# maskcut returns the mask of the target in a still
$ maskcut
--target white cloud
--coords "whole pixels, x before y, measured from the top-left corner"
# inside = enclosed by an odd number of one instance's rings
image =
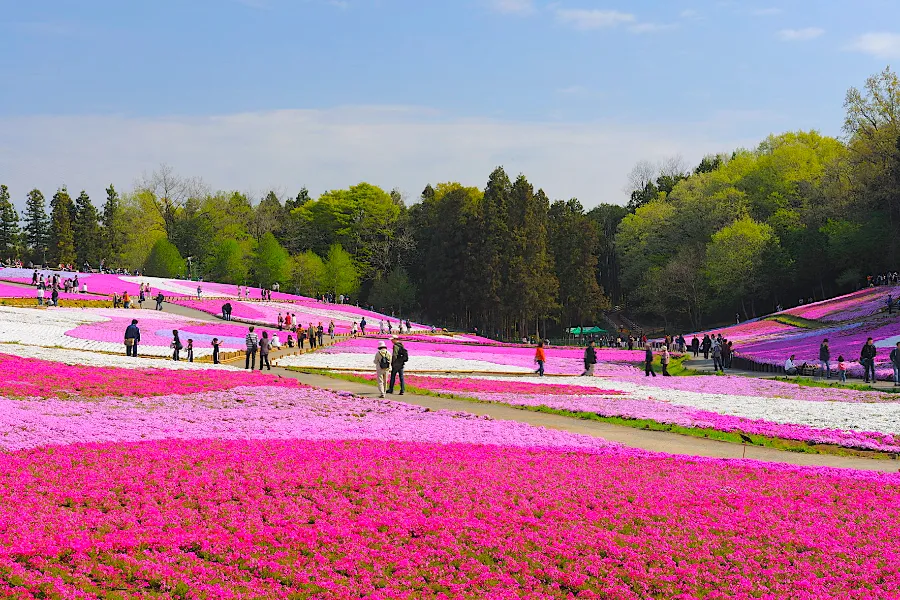
[[[868,54],[880,59],[900,59],[900,34],[895,33],[875,32],[863,34],[849,46],[849,49]]]
[[[696,19],[700,17],[699,11],[692,9],[685,9],[679,14],[680,18],[685,19]]]
[[[103,202],[105,187],[112,183],[120,190],[128,190],[136,179],[167,162],[181,175],[202,177],[212,188],[262,192],[273,187],[295,193],[304,184],[315,194],[365,181],[390,189],[396,186],[415,199],[427,183],[455,180],[482,188],[492,168],[503,164],[511,174],[524,173],[553,198],[579,197],[585,205],[626,200],[622,191],[628,172],[637,161],[681,154],[694,163],[707,153],[753,146],[778,124],[772,115],[730,113],[678,126],[651,122],[629,124],[616,121],[530,122],[452,118],[429,109],[389,106],[385,107],[347,107],[322,110],[289,110],[202,117],[52,116],[0,117],[0,170],[16,204],[21,207],[27,191],[37,186],[48,195],[64,183],[72,190],[86,189],[96,202]]]
[[[675,23],[664,24],[648,22],[644,22],[642,23],[636,23],[627,29],[633,33],[641,34],[646,33],[655,33],[673,29],[677,27]]]
[[[526,15],[532,14],[537,11],[533,0],[488,0],[488,5],[492,10],[503,14]]]
[[[749,12],[753,16],[762,17],[779,15],[783,12],[781,8],[772,7],[768,8],[764,8],[754,9]]]
[[[808,41],[819,37],[825,33],[825,30],[817,27],[806,27],[808,28],[796,29],[783,29],[778,32],[778,37],[784,41]]]
[[[634,23],[636,19],[633,14],[620,12],[615,10],[585,9],[567,9],[557,8],[555,12],[557,20],[561,23],[568,25],[580,30],[588,30],[615,27],[622,24]]]

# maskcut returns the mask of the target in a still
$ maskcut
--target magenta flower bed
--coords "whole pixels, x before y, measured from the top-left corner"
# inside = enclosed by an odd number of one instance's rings
[[[125,397],[143,397],[225,390],[240,386],[255,385],[278,386],[294,388],[298,386],[295,380],[274,377],[257,373],[246,373],[241,371],[197,370],[175,374],[168,370],[154,369],[122,369],[69,365],[60,363],[0,354],[0,372],[4,373],[0,381],[0,396],[12,397],[65,398],[74,395],[85,398],[120,396]],[[15,420],[11,420],[10,427],[15,427]]]
[[[880,286],[865,289],[840,297],[801,306],[784,311],[783,313],[811,320],[819,320],[827,322],[836,322],[852,320],[873,315],[886,307],[886,299],[891,294],[895,303],[900,293],[900,286]]]
[[[0,283],[0,298],[24,298],[33,299],[37,305],[37,288],[29,288]],[[60,292],[58,297],[62,300],[70,300],[74,299],[81,300],[99,299],[98,297],[87,294],[76,294]],[[49,301],[52,295],[52,290],[45,290],[45,300]]]
[[[83,445],[0,454],[0,548],[0,593],[18,598],[159,594],[166,597],[252,598],[313,597],[434,598],[709,598],[871,599],[892,597],[899,588],[900,488],[896,475],[877,475],[647,455],[619,450],[593,453],[485,446],[367,441],[202,441]]]
[[[777,336],[795,333],[803,330],[799,328],[770,320],[760,320],[713,330],[703,333],[709,333],[711,337],[720,334],[727,339],[736,343],[769,338]],[[685,337],[687,342],[689,343],[694,334]],[[697,334],[698,339],[703,340],[703,334]]]

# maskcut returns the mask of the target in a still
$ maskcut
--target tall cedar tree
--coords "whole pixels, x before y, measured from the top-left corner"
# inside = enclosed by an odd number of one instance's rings
[[[39,189],[34,189],[28,193],[24,218],[25,224],[25,240],[33,262],[41,265],[46,262],[49,243],[50,229],[50,223],[46,211],[46,201]]]
[[[7,186],[5,185],[0,185],[0,259],[17,258],[18,256],[19,234],[19,217],[11,201]]]
[[[105,260],[108,266],[118,267],[125,244],[125,235],[124,222],[120,198],[112,183],[106,190],[107,197],[102,210],[101,220],[103,226],[102,235],[101,258]]]
[[[490,176],[482,199],[478,226],[481,245],[474,257],[473,269],[477,272],[480,285],[476,298],[480,301],[479,312],[484,324],[491,331],[499,331],[502,326],[504,309],[502,296],[508,268],[509,232],[507,222],[509,199],[511,188],[510,180],[502,167],[497,167]]]
[[[74,243],[74,205],[65,187],[62,187],[56,192],[51,200],[51,223],[50,232],[49,259],[51,265],[62,264],[76,264],[76,257]]]
[[[75,208],[75,217],[74,240],[78,267],[88,264],[95,268],[98,264],[102,240],[100,234],[100,228],[97,211],[86,192],[82,190],[76,201]]]

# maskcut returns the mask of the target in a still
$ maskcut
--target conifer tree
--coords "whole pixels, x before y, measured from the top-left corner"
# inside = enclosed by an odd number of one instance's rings
[[[24,218],[25,224],[25,240],[33,262],[41,264],[46,263],[49,240],[50,223],[46,211],[46,201],[39,189],[34,189],[28,193]]]
[[[55,193],[51,201],[51,218],[49,252],[50,264],[76,264],[76,257],[74,243],[74,206],[65,186]]]
[[[100,248],[102,241],[100,235],[100,229],[97,211],[86,192],[82,190],[76,201],[75,210],[74,240],[78,266],[82,267],[85,263],[96,266],[99,261]]]
[[[18,255],[18,247],[20,234],[19,227],[19,217],[10,199],[8,189],[6,185],[0,185],[0,258],[16,258]]]
[[[114,267],[119,265],[125,242],[125,235],[123,215],[119,195],[112,184],[106,190],[107,198],[103,206],[101,218],[102,226],[102,242],[100,250],[101,258]]]

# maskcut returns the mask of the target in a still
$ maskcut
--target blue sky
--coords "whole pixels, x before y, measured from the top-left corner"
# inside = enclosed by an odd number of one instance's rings
[[[900,56],[900,4],[892,0],[745,2],[658,0],[633,1],[447,0],[163,0],[151,1],[0,0],[0,176],[19,204],[32,186],[50,193],[62,184],[99,196],[109,182],[127,191],[142,174],[165,162],[182,174],[201,177],[214,189],[240,189],[258,195],[270,187],[291,195],[304,184],[314,193],[367,180],[386,188],[399,187],[413,199],[429,181],[455,180],[481,187],[492,167],[503,163],[513,175],[521,171],[555,198],[579,197],[586,205],[627,200],[623,188],[633,163],[679,155],[692,164],[705,154],[754,144],[770,132],[814,128],[835,136],[840,133],[843,93]]]

